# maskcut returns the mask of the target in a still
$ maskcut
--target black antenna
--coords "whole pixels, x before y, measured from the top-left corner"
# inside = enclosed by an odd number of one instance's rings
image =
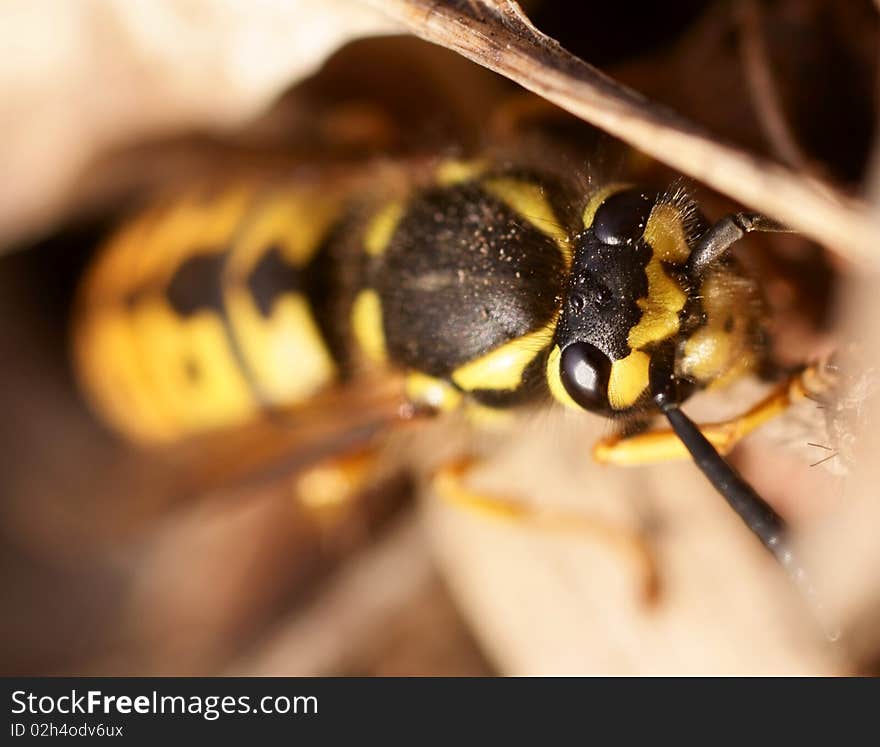
[[[654,396],[655,401],[677,435],[688,450],[697,466],[753,533],[774,556],[793,581],[812,609],[830,641],[836,641],[840,636],[840,631],[835,627],[828,627],[824,609],[805,569],[788,543],[786,538],[787,526],[783,519],[719,453],[694,422],[682,411],[677,403],[661,393]]]

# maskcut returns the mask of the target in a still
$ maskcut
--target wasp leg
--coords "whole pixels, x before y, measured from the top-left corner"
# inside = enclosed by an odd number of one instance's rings
[[[359,439],[347,447],[320,459],[295,475],[292,481],[292,495],[295,502],[322,530],[331,530],[351,514],[359,499],[368,491],[389,477],[385,451],[384,440],[375,433],[365,441]],[[437,411],[420,403],[406,402],[397,407],[392,424],[399,429],[436,417]]]
[[[720,454],[728,454],[740,440],[767,422],[782,414],[790,407],[800,401],[818,396],[827,386],[823,379],[823,364],[818,363],[806,367],[779,384],[770,394],[744,413],[724,421],[699,426],[699,430]],[[689,458],[689,451],[673,429],[662,429],[630,435],[617,434],[601,440],[594,446],[593,455],[597,462],[625,466],[633,466]]]
[[[311,466],[293,478],[292,492],[295,501],[320,528],[329,529],[337,525],[349,512],[356,500],[374,481],[380,461],[378,448],[366,448],[347,454],[327,458]]]
[[[791,232],[787,226],[761,214],[740,212],[726,216],[710,227],[702,236],[690,256],[687,267],[687,273],[692,278],[698,278],[717,260],[725,254],[732,245],[751,232]]]
[[[636,531],[575,512],[543,509],[526,503],[511,496],[495,495],[475,491],[465,484],[477,461],[465,458],[444,464],[435,472],[432,482],[435,491],[444,502],[491,519],[514,523],[545,531],[576,533],[607,546],[610,550],[622,556],[634,567],[639,579],[640,596],[648,604],[657,600],[659,586],[657,569],[654,556],[644,536]]]

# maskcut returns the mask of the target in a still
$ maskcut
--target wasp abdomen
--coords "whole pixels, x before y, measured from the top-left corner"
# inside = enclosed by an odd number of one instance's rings
[[[83,285],[76,322],[75,343],[80,379],[99,409],[113,425],[138,441],[172,440],[195,433],[238,424],[256,416],[264,408],[298,403],[337,377],[338,365],[327,339],[330,335],[312,309],[326,286],[320,269],[326,241],[341,212],[340,199],[312,190],[239,186],[208,194],[197,191],[146,210],[111,237]]]

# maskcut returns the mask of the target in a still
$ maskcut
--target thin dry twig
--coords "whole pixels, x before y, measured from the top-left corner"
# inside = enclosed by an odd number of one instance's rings
[[[864,180],[864,192],[875,215],[880,215],[880,112],[877,112],[877,117],[874,128],[874,140],[871,150]],[[880,12],[880,0],[876,0],[876,4]],[[880,90],[875,89],[880,95]],[[880,59],[877,64],[880,66]],[[875,86],[879,85],[875,81]]]
[[[755,0],[742,0],[739,7],[738,19],[740,27],[740,52],[748,86],[761,127],[774,150],[783,162],[792,167],[806,172],[810,170],[809,159],[805,156],[789,126],[781,105],[780,95],[772,72],[762,28],[762,16],[760,4]]]
[[[615,81],[563,49],[557,42],[537,30],[513,0],[482,0],[476,10],[474,1],[398,0],[365,0],[423,39],[444,46],[504,76],[662,162],[755,209],[764,211],[839,253],[843,258],[877,267],[880,259],[873,246],[880,224],[863,200],[850,197],[824,182],[725,143],[693,123]]]

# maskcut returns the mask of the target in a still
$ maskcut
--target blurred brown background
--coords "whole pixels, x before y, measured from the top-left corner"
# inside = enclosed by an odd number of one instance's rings
[[[647,609],[638,601],[626,563],[575,536],[549,536],[461,515],[419,491],[419,473],[391,476],[328,525],[294,503],[288,481],[251,489],[184,490],[186,460],[175,454],[138,452],[120,443],[92,418],[75,389],[68,359],[67,322],[75,283],[98,239],[125,206],[154,187],[243,165],[274,170],[305,160],[355,167],[368,161],[479,148],[484,124],[513,86],[444,50],[404,37],[352,38],[393,32],[388,22],[355,1],[275,4],[259,12],[244,2],[156,2],[153,9],[83,0],[49,8],[16,1],[0,10],[0,38],[17,40],[4,62],[0,143],[7,175],[0,193],[0,231],[6,250],[0,261],[0,542],[3,674],[186,674],[837,673],[873,671],[876,639],[857,630],[852,645],[827,647],[781,578],[688,463],[621,472],[589,464],[589,444],[606,426],[550,416],[529,419],[511,442],[477,438],[469,447],[491,455],[481,479],[495,490],[525,489],[543,500],[642,528],[652,538],[665,586],[658,608]],[[585,59],[736,143],[855,189],[869,166],[876,107],[877,9],[868,1],[684,2],[647,7],[641,2],[573,3],[536,0],[526,5],[536,25]],[[848,271],[822,249],[796,237],[754,242],[746,259],[761,273],[777,317],[777,350],[790,360],[802,360],[840,344],[838,299]],[[816,533],[847,505],[846,465],[834,471],[808,466],[826,455],[808,443],[827,443],[824,414],[808,407],[739,448],[733,459],[792,523]],[[748,389],[696,404],[694,412],[723,413],[757,394]],[[710,217],[731,208],[723,198],[697,190]],[[869,628],[875,598],[870,595],[851,617]]]

